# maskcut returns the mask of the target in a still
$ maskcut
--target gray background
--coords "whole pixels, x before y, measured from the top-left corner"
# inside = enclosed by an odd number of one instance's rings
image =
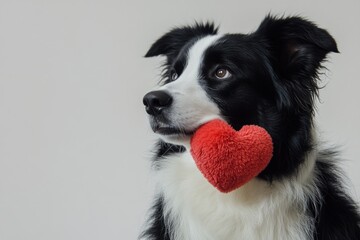
[[[302,14],[328,30],[337,40],[341,54],[331,54],[326,65],[329,69],[322,84],[327,85],[322,91],[316,119],[321,132],[321,138],[342,146],[344,160],[341,164],[347,175],[351,194],[358,200],[360,191],[359,161],[360,151],[359,139],[360,133],[359,89],[360,51],[360,1],[271,1],[108,1],[88,1],[74,0],[70,1],[0,0],[0,240],[45,239],[88,239],[136,239],[151,199],[153,187],[148,161],[154,137],[149,128],[141,101],[143,95],[157,84],[160,59],[143,59],[142,57],[152,42],[171,27],[191,23],[195,20],[212,20],[221,25],[220,32],[253,32],[268,11],[277,14]]]

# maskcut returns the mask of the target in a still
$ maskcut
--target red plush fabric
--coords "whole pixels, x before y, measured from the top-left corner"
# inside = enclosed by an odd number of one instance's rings
[[[273,146],[271,137],[264,128],[254,125],[243,126],[239,131],[235,131],[229,124],[221,120],[213,120],[201,126],[196,132],[191,139],[191,153],[197,166],[207,180],[221,192],[229,192],[238,188],[259,174],[267,165],[272,157]]]

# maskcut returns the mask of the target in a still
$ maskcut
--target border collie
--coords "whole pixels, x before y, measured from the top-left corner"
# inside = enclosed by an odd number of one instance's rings
[[[355,202],[345,192],[335,165],[336,153],[333,149],[321,149],[318,143],[314,123],[314,102],[318,94],[318,74],[328,53],[338,51],[336,43],[327,31],[300,17],[282,17],[267,16],[252,34],[219,34],[212,23],[206,23],[172,29],[153,44],[144,57],[151,57],[161,55],[166,57],[161,87],[144,95],[143,101],[149,117],[151,128],[160,138],[155,151],[154,166],[157,183],[155,203],[140,239],[163,240],[206,240],[273,239],[277,240],[332,239],[336,240],[360,239],[360,216]],[[266,129],[272,137],[274,145],[273,157],[267,167],[256,177],[235,191],[225,194],[218,191],[205,179],[197,168],[189,151],[189,141],[193,132],[201,125],[213,119],[224,119],[236,130],[247,124],[256,124]]]

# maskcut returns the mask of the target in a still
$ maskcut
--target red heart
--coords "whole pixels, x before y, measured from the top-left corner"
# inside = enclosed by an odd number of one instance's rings
[[[272,157],[273,146],[271,137],[264,128],[254,125],[247,125],[242,127],[239,131],[235,131],[230,125],[223,121],[219,120],[213,120],[199,127],[192,137],[191,142],[191,153],[197,166],[207,180],[221,192],[229,192],[241,186],[259,174],[268,164]]]

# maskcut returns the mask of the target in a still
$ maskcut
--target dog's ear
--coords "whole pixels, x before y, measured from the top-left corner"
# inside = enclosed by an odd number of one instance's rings
[[[278,79],[274,82],[275,86],[278,90],[280,99],[280,104],[288,108],[292,108],[301,109],[305,111],[312,111],[313,97],[317,92],[318,88],[317,81],[317,74],[322,62],[328,53],[333,52],[338,52],[336,43],[332,36],[325,30],[318,27],[311,22],[300,17],[277,18],[271,16],[267,16],[254,34],[265,40],[270,53],[272,65]]]
[[[164,55],[168,57],[172,56],[176,56],[184,45],[191,40],[205,35],[213,35],[217,33],[217,28],[215,28],[213,23],[197,23],[193,26],[190,26],[175,28],[170,31],[164,35],[156,41],[152,45],[148,51],[145,55],[145,57],[151,57],[160,55]]]
[[[329,52],[338,52],[336,43],[332,36],[325,30],[318,27],[311,22],[299,17],[280,18],[280,19],[271,16],[267,16],[262,22],[256,32],[257,33],[263,35],[269,41],[271,50],[277,55],[279,66],[283,70],[283,74],[289,75],[294,71],[307,71],[308,74],[315,73],[321,62]]]

